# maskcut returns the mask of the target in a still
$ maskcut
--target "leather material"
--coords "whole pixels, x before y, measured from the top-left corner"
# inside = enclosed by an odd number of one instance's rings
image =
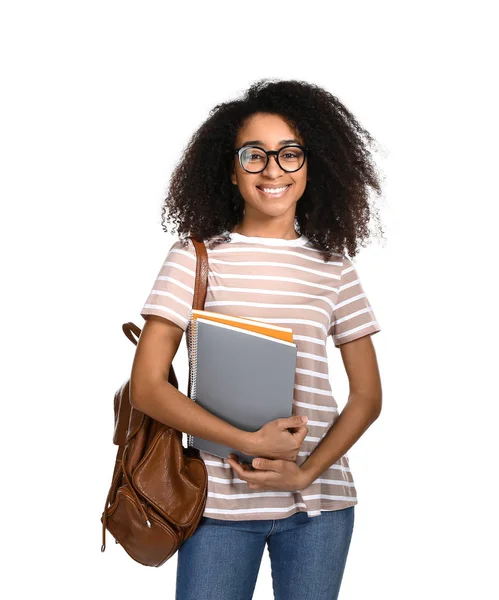
[[[130,379],[116,391],[114,398],[114,410],[115,420],[113,442],[118,448],[112,480],[101,519],[102,525],[102,552],[106,546],[106,528],[133,559],[143,565],[159,567],[175,554],[181,544],[193,534],[204,512],[207,495],[208,472],[196,448],[182,446],[182,433],[152,418],[133,407],[130,402]],[[196,251],[196,276],[193,301],[193,309],[204,309],[208,279],[208,258],[204,242],[191,238]],[[142,330],[130,321],[122,327],[127,338],[136,346]],[[169,373],[169,383],[178,389],[178,381],[172,364]],[[190,372],[190,357],[189,336],[186,335]],[[191,394],[189,373],[188,396]]]

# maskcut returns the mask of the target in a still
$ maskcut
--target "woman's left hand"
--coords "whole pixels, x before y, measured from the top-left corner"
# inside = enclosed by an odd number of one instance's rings
[[[249,489],[260,490],[295,491],[299,491],[307,487],[308,483],[306,480],[305,474],[298,465],[294,461],[277,459],[259,458],[255,458],[252,463],[254,470],[248,463],[239,463],[236,455],[230,454],[227,461],[236,472],[241,479],[247,481]]]

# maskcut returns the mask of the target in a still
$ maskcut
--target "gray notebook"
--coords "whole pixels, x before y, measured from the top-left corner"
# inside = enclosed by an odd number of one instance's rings
[[[276,339],[221,323],[197,318],[190,322],[192,364],[190,397],[204,408],[237,428],[248,431],[256,431],[269,421],[279,418],[292,416],[292,406],[296,365],[297,348],[294,343]],[[231,452],[235,453],[241,461],[251,463],[254,457],[233,448],[188,434],[188,445],[226,459]]]

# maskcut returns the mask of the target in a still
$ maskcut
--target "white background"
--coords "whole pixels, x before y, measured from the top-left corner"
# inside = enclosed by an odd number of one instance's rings
[[[129,375],[135,347],[122,335],[121,324],[130,320],[143,327],[140,311],[173,238],[160,228],[160,210],[171,172],[188,140],[215,104],[234,98],[259,78],[300,79],[321,85],[339,97],[387,151],[376,159],[386,175],[381,212],[387,240],[362,250],[355,261],[382,331],[373,337],[382,376],[383,414],[348,453],[359,496],[353,537],[340,595],[341,600],[498,598],[497,574],[497,361],[497,166],[498,162],[497,23],[492,17],[492,2],[347,3],[343,2],[120,2],[88,1],[3,2],[0,14],[1,94],[0,144],[3,343],[2,376],[3,424],[1,437],[3,465],[2,505],[3,586],[9,588],[6,598],[34,598],[46,593],[50,598],[174,598],[176,556],[159,569],[143,567],[131,560],[109,534],[107,552],[101,554],[101,517],[117,450],[112,444],[114,392]],[[329,340],[331,383],[341,410],[349,391],[340,355]],[[272,599],[270,563],[265,550],[254,598]],[[184,341],[174,363],[186,393]]]

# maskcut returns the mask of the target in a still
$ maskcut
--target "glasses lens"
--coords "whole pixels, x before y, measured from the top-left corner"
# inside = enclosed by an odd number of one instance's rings
[[[241,161],[243,168],[250,172],[257,172],[261,171],[264,167],[266,163],[266,154],[261,149],[254,147],[248,147],[243,150],[240,156],[241,156]]]
[[[278,156],[279,162],[283,170],[288,171],[296,171],[303,165],[305,157],[304,152],[299,147],[289,146],[281,149]]]

